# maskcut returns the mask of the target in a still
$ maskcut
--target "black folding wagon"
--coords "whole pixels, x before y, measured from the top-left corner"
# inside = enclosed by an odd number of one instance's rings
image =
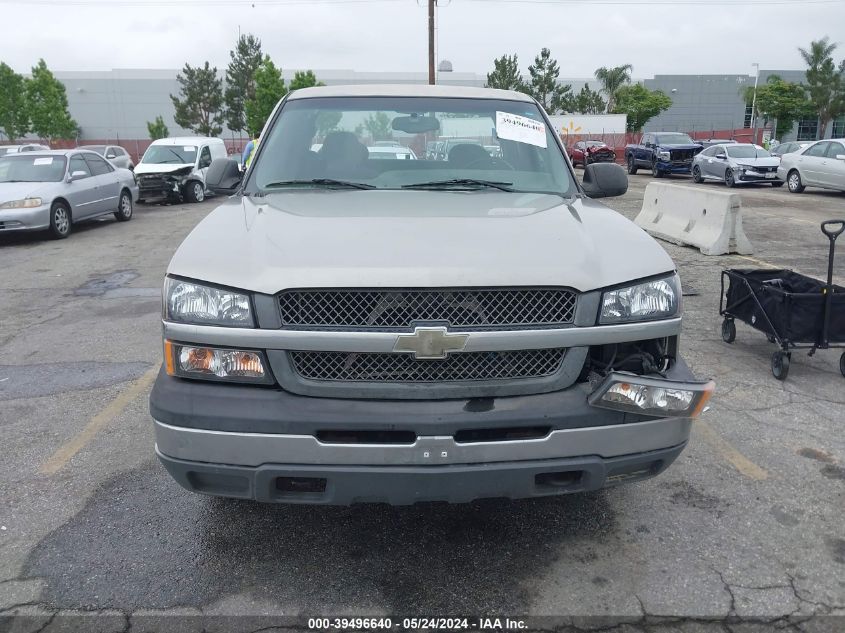
[[[727,269],[721,272],[720,316],[724,316],[721,329],[723,341],[733,343],[736,336],[735,318],[766,334],[770,342],[776,343],[780,349],[772,354],[771,367],[774,377],[784,381],[788,375],[792,349],[808,349],[811,357],[818,349],[845,348],[845,287],[832,284],[836,238],[845,231],[845,220],[829,220],[821,223],[821,231],[830,239],[827,284],[787,269]],[[840,371],[845,377],[845,352],[839,358]]]

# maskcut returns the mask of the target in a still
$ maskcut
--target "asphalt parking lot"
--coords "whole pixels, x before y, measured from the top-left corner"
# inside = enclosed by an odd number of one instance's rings
[[[384,614],[429,615],[486,614],[626,616],[628,630],[695,630],[711,618],[750,617],[763,630],[789,625],[797,630],[844,630],[845,622],[845,382],[838,369],[839,352],[794,353],[788,381],[776,382],[768,368],[773,347],[763,335],[739,324],[736,344],[728,345],[719,337],[719,271],[725,267],[783,266],[822,278],[827,269],[827,242],[817,227],[822,220],[845,216],[845,194],[815,190],[798,195],[762,186],[742,190],[746,232],[757,250],[753,256],[707,257],[692,249],[663,244],[679,266],[686,292],[684,354],[695,374],[718,382],[710,408],[696,424],[691,444],[672,468],[656,479],[593,494],[523,502],[485,501],[462,506],[429,503],[411,507],[359,506],[340,508],[265,505],[198,497],[178,488],[155,459],[146,397],[161,358],[159,290],[169,258],[182,239],[217,202],[171,206],[138,205],[133,221],[119,224],[110,218],[79,227],[68,240],[51,241],[39,235],[0,236],[0,413],[0,613],[31,616],[6,623],[20,631],[57,632],[69,622],[56,614],[86,613],[86,631],[144,631],[151,618],[168,614]],[[637,214],[649,175],[632,176],[629,193],[606,203],[630,218]],[[835,276],[845,282],[844,243]],[[672,629],[658,616],[681,616]]]

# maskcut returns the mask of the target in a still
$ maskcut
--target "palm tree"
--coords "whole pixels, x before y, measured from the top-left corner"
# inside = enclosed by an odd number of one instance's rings
[[[604,67],[598,68],[595,72],[595,76],[602,86],[601,91],[607,96],[607,112],[612,112],[615,104],[615,95],[619,88],[631,80],[631,72],[633,68],[631,64],[624,65],[610,68]]]
[[[824,133],[830,120],[839,115],[845,108],[845,82],[842,77],[845,64],[841,69],[837,70],[832,55],[838,44],[830,42],[827,36],[820,40],[811,42],[809,50],[799,47],[799,52],[807,65],[806,78],[806,87],[811,101],[818,115],[819,122],[818,133],[818,139],[824,138]]]

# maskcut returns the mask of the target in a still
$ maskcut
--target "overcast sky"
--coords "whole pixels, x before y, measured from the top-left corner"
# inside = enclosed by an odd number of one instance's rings
[[[105,70],[113,68],[179,68],[186,62],[199,65],[206,60],[224,69],[239,28],[261,38],[264,50],[283,68],[348,69],[359,71],[427,71],[426,0],[254,0],[254,4],[233,0],[0,0],[4,23],[0,60],[25,73],[42,56],[52,70]],[[560,63],[561,77],[589,78],[597,67],[632,63],[637,79],[658,74],[753,73],[752,62],[759,62],[762,69],[803,69],[797,48],[825,35],[842,42],[835,58],[845,57],[845,0],[714,0],[677,0],[661,6],[662,0],[636,0],[620,4],[596,5],[607,0],[531,0],[527,2],[486,0],[441,0],[438,16],[438,59],[450,59],[456,71],[488,73],[494,58],[505,53],[518,53],[523,72],[542,46],[549,47]]]

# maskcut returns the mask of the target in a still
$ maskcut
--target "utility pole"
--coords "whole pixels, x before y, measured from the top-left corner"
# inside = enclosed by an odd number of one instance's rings
[[[756,68],[752,104],[752,128],[753,130],[752,143],[756,145],[757,141],[757,128],[756,105],[757,90],[759,75],[759,63],[753,63],[752,66]]]
[[[435,85],[435,47],[434,43],[435,39],[434,35],[435,17],[435,4],[436,0],[428,0],[428,75],[429,81],[427,82],[431,85]]]

